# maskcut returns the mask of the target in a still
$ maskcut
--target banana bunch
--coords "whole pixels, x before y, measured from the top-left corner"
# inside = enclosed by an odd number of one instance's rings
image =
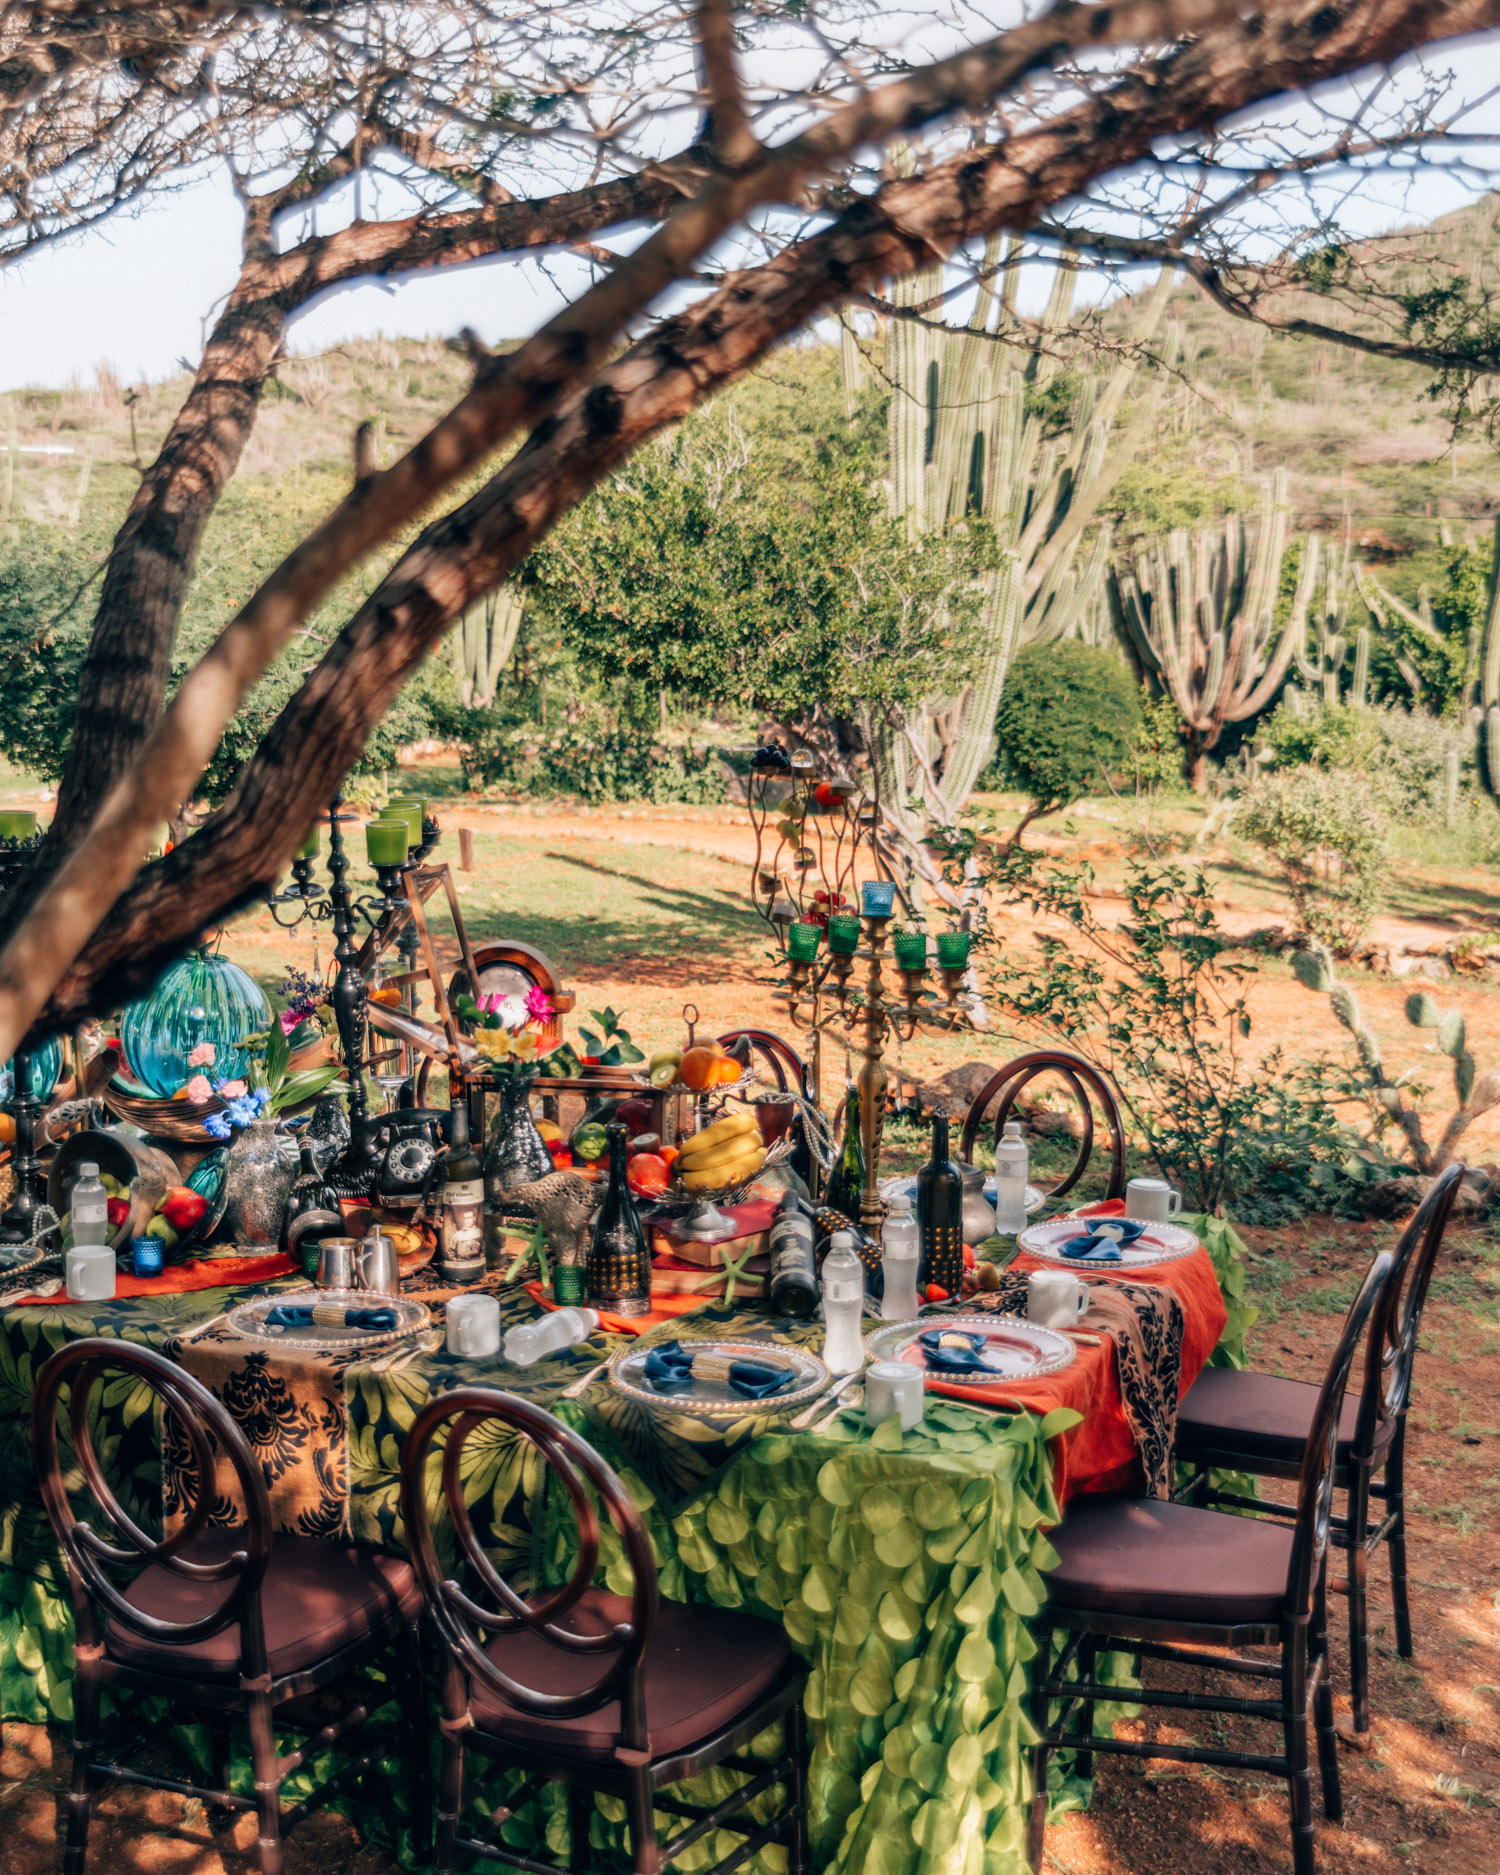
[[[754,1177],[767,1158],[754,1114],[741,1109],[695,1134],[683,1145],[675,1167],[684,1189],[693,1192],[727,1189]]]

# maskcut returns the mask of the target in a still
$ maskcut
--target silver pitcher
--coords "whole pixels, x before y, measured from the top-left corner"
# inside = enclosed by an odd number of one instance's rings
[[[356,1285],[363,1290],[382,1295],[394,1296],[400,1293],[400,1276],[395,1242],[377,1228],[369,1233],[357,1244],[355,1249]]]
[[[319,1289],[352,1290],[357,1286],[357,1252],[359,1247],[355,1240],[345,1237],[326,1237],[319,1243],[316,1282]]]

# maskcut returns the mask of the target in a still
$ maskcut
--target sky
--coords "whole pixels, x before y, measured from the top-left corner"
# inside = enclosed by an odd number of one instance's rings
[[[99,366],[108,366],[123,385],[161,378],[197,360],[215,310],[236,277],[240,209],[223,172],[210,172],[0,271],[0,389],[91,384]],[[451,336],[468,324],[488,343],[527,335],[588,282],[589,270],[571,255],[482,261],[469,267],[338,291],[298,315],[288,339],[293,352],[316,352],[358,336]],[[1338,194],[1340,215],[1355,233],[1372,234],[1440,214],[1472,199],[1472,189],[1427,168],[1402,181],[1371,175],[1345,200],[1348,178],[1322,185],[1325,203]],[[1442,45],[1427,55],[1428,72],[1459,70],[1467,97],[1500,80],[1500,34]],[[1319,114],[1300,96],[1282,107],[1286,123],[1311,132]],[[1470,154],[1500,165],[1500,104],[1497,100],[1475,122],[1498,136],[1495,148]],[[1424,80],[1418,63],[1409,59],[1392,80],[1395,91],[1414,91]],[[399,189],[382,200],[365,196],[365,212],[399,212]],[[627,248],[640,234],[623,229],[607,239]],[[1337,86],[1318,93],[1324,109],[1344,95]]]

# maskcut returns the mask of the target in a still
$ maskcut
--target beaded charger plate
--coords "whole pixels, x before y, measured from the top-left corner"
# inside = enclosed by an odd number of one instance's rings
[[[1062,1255],[1061,1245],[1088,1232],[1092,1223],[1107,1224],[1118,1221],[1107,1217],[1096,1219],[1063,1217],[1029,1226],[1018,1235],[1018,1247],[1042,1261],[1081,1272],[1097,1270],[1107,1273],[1121,1274],[1190,1256],[1199,1246],[1198,1237],[1181,1226],[1156,1222],[1148,1223],[1142,1233],[1132,1244],[1117,1245],[1120,1261],[1106,1264]]]
[[[961,1386],[987,1386],[998,1380],[1029,1380],[1044,1377],[1070,1366],[1077,1356],[1076,1346],[1064,1335],[1026,1320],[989,1314],[925,1318],[887,1325],[866,1337],[865,1347],[870,1360],[898,1360],[922,1368],[928,1381]],[[942,1371],[930,1367],[918,1337],[929,1331],[985,1337],[984,1369],[967,1372]]]
[[[427,1328],[431,1319],[427,1307],[409,1297],[381,1295],[368,1291],[326,1289],[257,1297],[230,1311],[226,1325],[237,1334],[266,1345],[341,1351],[373,1347],[416,1335]],[[338,1320],[344,1310],[366,1310],[391,1309],[397,1318],[394,1327],[372,1329]],[[277,1306],[304,1306],[311,1303],[316,1317],[308,1326],[277,1326],[266,1319]]]
[[[917,1175],[903,1175],[879,1181],[879,1188],[882,1198],[889,1200],[893,1195],[905,1195],[916,1205]],[[1046,1201],[1048,1194],[1040,1188],[1028,1183],[1025,1188],[1025,1208],[1028,1215],[1039,1209]],[[996,1181],[992,1175],[985,1178],[982,1190],[986,1201],[993,1205],[996,1199]]]
[[[658,1389],[645,1377],[645,1365],[652,1347],[631,1346],[616,1357],[609,1369],[610,1384],[626,1399],[656,1409],[741,1417],[761,1413],[777,1413],[812,1399],[825,1388],[830,1374],[822,1361],[805,1350],[788,1344],[692,1339],[681,1344],[695,1356],[695,1370],[687,1387],[668,1392]],[[727,1372],[731,1363],[742,1360],[789,1367],[795,1376],[792,1385],[773,1395],[750,1397],[735,1392],[728,1383]]]

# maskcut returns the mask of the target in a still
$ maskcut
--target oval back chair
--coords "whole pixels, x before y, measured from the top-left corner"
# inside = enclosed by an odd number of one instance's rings
[[[568,1869],[586,1869],[593,1793],[609,1794],[625,1804],[633,1871],[654,1875],[714,1825],[746,1837],[741,1849],[713,1866],[727,1871],[767,1842],[786,1843],[790,1875],[805,1875],[806,1845],[801,1698],[806,1676],[778,1626],[719,1609],[660,1602],[652,1547],[640,1514],[616,1474],[582,1438],[540,1407],[496,1388],[464,1387],[430,1401],[416,1417],[402,1452],[401,1500],[407,1538],[426,1603],[444,1646],[443,1761],[434,1868],[447,1875],[460,1852],[542,1872],[554,1865],[511,1852],[492,1832],[551,1780],[570,1787]],[[577,1553],[565,1583],[518,1591],[497,1567],[476,1532],[464,1492],[466,1448],[508,1433],[527,1443],[542,1462],[542,1478],[559,1481],[577,1524]],[[462,1835],[465,1751],[476,1749],[525,1773],[523,1785],[494,1816],[490,1836]],[[717,1763],[750,1776],[709,1813],[667,1799],[664,1788]],[[592,1585],[601,1554],[601,1510],[614,1528],[631,1572],[631,1592],[618,1597]],[[741,1748],[780,1716],[786,1719],[786,1750],[771,1763],[746,1760]],[[781,1784],[786,1802],[758,1825],[743,1819],[746,1804]],[[657,1843],[655,1810],[683,1814],[690,1825],[669,1843]],[[442,1561],[431,1515],[444,1511],[454,1562]]]
[[[1026,1052],[998,1070],[971,1104],[962,1130],[959,1158],[971,1164],[991,1103],[997,1101],[991,1124],[991,1146],[997,1140],[1020,1095],[1035,1079],[1050,1073],[1062,1077],[1079,1107],[1082,1128],[1074,1164],[1061,1182],[1047,1195],[1056,1200],[1071,1191],[1088,1167],[1095,1139],[1094,1103],[1098,1104],[1108,1132],[1111,1160],[1106,1198],[1119,1198],[1124,1194],[1126,1169],[1124,1129],[1117,1096],[1106,1077],[1086,1059],[1062,1050],[1040,1050]]]
[[[47,1361],[38,1376],[30,1420],[34,1462],[44,1506],[67,1563],[75,1617],[74,1745],[64,1875],[82,1875],[95,1788],[113,1780],[174,1792],[222,1809],[257,1812],[262,1875],[282,1875],[282,1834],[375,1762],[365,1753],[282,1812],[281,1785],[318,1751],[339,1747],[396,1691],[419,1844],[426,1841],[431,1781],[421,1717],[423,1695],[415,1625],[421,1597],[406,1561],[318,1539],[275,1534],[265,1479],[242,1430],[218,1398],[164,1354],[114,1338],[87,1338],[67,1344]],[[101,1382],[122,1373],[149,1389],[160,1409],[164,1451],[185,1510],[179,1524],[159,1539],[143,1529],[116,1495],[97,1452],[92,1426]],[[208,1714],[213,1782],[172,1780],[131,1761],[149,1737],[175,1720],[178,1705]],[[349,1678],[386,1648],[395,1651],[377,1697],[358,1687],[335,1719],[324,1710],[309,1724],[279,1709]],[[238,1716],[249,1725],[255,1796],[229,1789],[229,1723]],[[74,1510],[58,1435],[64,1391],[69,1441],[84,1490],[110,1535]],[[100,1696],[107,1685],[117,1697],[116,1725],[136,1744],[128,1751],[99,1749]],[[173,1702],[142,1733],[132,1694]],[[276,1727],[311,1734],[317,1743],[279,1754]],[[232,1495],[219,1490],[226,1476],[213,1448],[227,1464]]]
[[[759,1063],[774,1081],[778,1090],[784,1092],[792,1091],[807,1098],[809,1093],[807,1065],[799,1053],[785,1040],[773,1032],[752,1028],[732,1030],[719,1037],[719,1044],[727,1049],[743,1040],[748,1041],[752,1065]]]

